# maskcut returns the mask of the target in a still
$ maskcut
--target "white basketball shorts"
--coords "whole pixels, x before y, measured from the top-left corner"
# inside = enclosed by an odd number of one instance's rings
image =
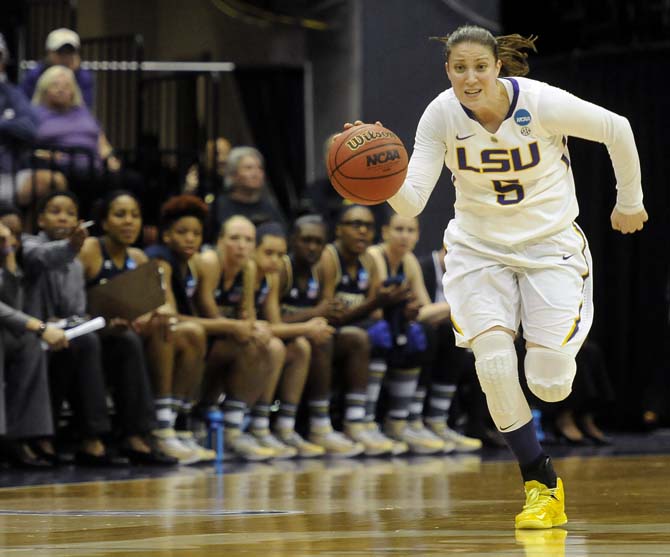
[[[521,322],[525,340],[575,356],[590,330],[593,318],[592,285],[592,262],[587,239],[576,223],[556,234],[532,243],[508,246],[484,242],[460,229],[453,219],[443,235],[447,254],[445,259],[446,267],[443,283],[446,298],[451,307],[452,321],[458,346],[469,347],[471,339],[494,326],[500,326],[517,331]]]

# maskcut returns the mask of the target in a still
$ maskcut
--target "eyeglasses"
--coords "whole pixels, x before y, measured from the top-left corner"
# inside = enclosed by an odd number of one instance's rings
[[[350,221],[342,221],[340,224],[353,227],[359,229],[363,228],[369,230],[374,228],[375,224],[374,222],[358,220],[352,220]]]

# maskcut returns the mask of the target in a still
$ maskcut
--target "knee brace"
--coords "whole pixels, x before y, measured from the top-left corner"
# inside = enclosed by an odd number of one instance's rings
[[[552,349],[541,347],[532,347],[527,350],[525,361],[525,373],[529,389],[540,399],[547,402],[557,402],[566,398],[571,392],[572,385],[576,372],[576,363],[573,356]]]
[[[480,336],[470,344],[475,355],[475,366],[482,389],[486,395],[487,403],[491,416],[498,429],[502,432],[514,431],[527,423],[531,420],[531,412],[519,383],[517,358],[512,336],[502,331],[491,331]]]

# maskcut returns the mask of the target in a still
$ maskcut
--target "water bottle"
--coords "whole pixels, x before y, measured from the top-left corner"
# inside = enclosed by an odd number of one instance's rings
[[[223,413],[217,408],[212,408],[206,412],[207,434],[207,447],[216,451],[216,463],[221,463],[223,459],[223,438],[224,434],[223,417]]]

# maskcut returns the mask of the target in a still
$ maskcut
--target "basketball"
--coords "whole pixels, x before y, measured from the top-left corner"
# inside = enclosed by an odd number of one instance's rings
[[[330,182],[341,196],[355,203],[366,205],[378,204],[393,196],[402,186],[407,172],[408,156],[402,141],[390,130],[375,124],[363,124],[346,130],[335,138],[328,151],[327,165]]]

